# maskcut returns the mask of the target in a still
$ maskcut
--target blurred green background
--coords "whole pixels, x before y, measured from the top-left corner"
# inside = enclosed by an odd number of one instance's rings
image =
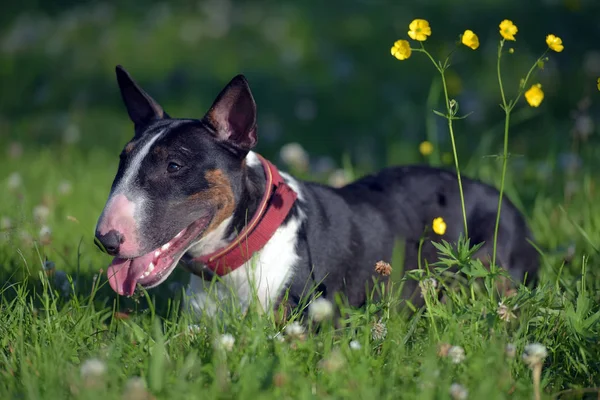
[[[41,262],[48,257],[66,264],[69,271],[82,263],[95,271],[109,261],[91,245],[94,224],[105,202],[122,147],[134,133],[120,99],[114,76],[114,65],[121,64],[174,117],[202,117],[222,87],[238,72],[247,75],[259,109],[259,151],[281,164],[280,147],[297,141],[310,156],[309,168],[299,175],[324,180],[339,167],[352,165],[361,174],[386,165],[431,162],[418,153],[418,144],[427,137],[437,137],[435,145],[446,162],[451,149],[445,120],[434,115],[432,109],[443,109],[437,72],[423,54],[416,53],[403,63],[389,55],[394,40],[406,38],[409,22],[416,17],[430,21],[434,34],[424,43],[434,56],[443,60],[466,28],[478,33],[482,45],[476,52],[459,45],[448,78],[450,96],[459,102],[461,113],[474,113],[456,124],[459,158],[467,174],[497,184],[499,175],[503,120],[496,74],[498,23],[508,17],[519,27],[514,53],[503,57],[504,82],[511,98],[529,67],[546,48],[545,37],[550,32],[564,39],[565,51],[553,54],[533,81],[542,83],[546,96],[540,108],[532,109],[523,102],[516,108],[511,133],[508,193],[530,218],[534,203],[549,201],[540,194],[552,196],[551,206],[538,206],[538,214],[544,214],[587,183],[590,188],[600,158],[598,133],[600,98],[595,82],[600,75],[600,1],[592,0],[514,1],[510,0],[397,2],[391,1],[241,1],[219,0],[184,2],[84,1],[24,0],[3,4],[0,16],[0,196],[0,232],[11,249],[21,249],[23,243],[41,243],[36,252]],[[541,219],[533,226],[544,245],[555,248],[571,233],[544,235],[555,228]],[[2,281],[13,275],[15,265],[28,264],[14,251],[0,253]],[[43,242],[43,227],[51,229],[51,240]]]
[[[572,112],[582,100],[596,92],[595,77],[600,76],[600,4],[597,0],[489,1],[426,1],[413,3],[385,1],[228,1],[159,2],[109,1],[23,1],[4,4],[1,20],[0,61],[2,141],[19,140],[26,146],[73,145],[84,150],[103,149],[115,153],[131,133],[114,80],[114,66],[121,63],[172,115],[184,117],[201,117],[222,86],[238,72],[247,75],[260,109],[260,149],[265,153],[274,152],[285,142],[298,141],[313,155],[339,158],[345,151],[377,168],[387,161],[382,156],[404,152],[398,143],[413,145],[425,137],[426,100],[435,71],[421,53],[402,63],[388,54],[394,40],[407,37],[408,23],[416,17],[429,19],[434,33],[425,45],[440,58],[448,52],[465,28],[478,32],[482,45],[476,52],[463,47],[457,52],[450,78],[451,95],[460,102],[462,112],[475,112],[461,128],[461,144],[471,150],[478,144],[480,135],[502,119],[495,70],[498,23],[505,18],[512,19],[519,28],[514,54],[505,58],[505,83],[514,90],[534,59],[545,49],[544,36],[551,32],[563,38],[566,48],[562,54],[554,53],[539,77],[547,98],[530,123],[513,131],[514,147],[529,157],[547,153],[554,142],[548,136],[560,136],[560,148],[569,142],[573,124]],[[443,147],[447,137],[443,120],[437,120]]]

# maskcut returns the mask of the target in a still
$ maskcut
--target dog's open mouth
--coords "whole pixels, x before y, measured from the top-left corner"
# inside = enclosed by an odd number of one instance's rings
[[[107,274],[110,285],[114,291],[123,296],[132,296],[138,283],[145,288],[152,288],[162,283],[172,272],[183,255],[189,248],[204,232],[210,221],[210,215],[197,220],[179,233],[172,239],[160,247],[144,255],[131,259],[127,259],[116,257],[108,268]]]

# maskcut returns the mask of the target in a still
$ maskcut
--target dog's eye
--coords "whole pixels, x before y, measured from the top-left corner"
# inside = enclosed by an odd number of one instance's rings
[[[175,162],[169,162],[168,166],[167,167],[167,172],[172,173],[178,172],[181,168],[181,165],[180,165]]]

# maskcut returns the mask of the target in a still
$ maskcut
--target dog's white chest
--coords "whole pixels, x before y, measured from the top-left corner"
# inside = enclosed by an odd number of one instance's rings
[[[294,269],[300,259],[296,250],[296,245],[301,222],[299,218],[291,218],[286,224],[278,228],[270,240],[250,261],[228,274],[220,278],[218,282],[210,283],[199,277],[192,275],[187,293],[187,303],[193,312],[214,315],[220,310],[220,304],[231,304],[232,299],[242,310],[246,309],[254,298],[258,301],[263,310],[268,310],[278,299],[292,275]]]

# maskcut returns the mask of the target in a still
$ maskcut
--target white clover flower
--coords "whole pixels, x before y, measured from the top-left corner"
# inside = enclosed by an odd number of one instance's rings
[[[284,145],[280,150],[280,157],[287,165],[291,167],[302,171],[307,170],[309,163],[309,158],[308,154],[304,148],[298,143],[293,142]]]
[[[448,351],[448,356],[454,364],[458,364],[465,360],[465,350],[460,346],[452,346]]]
[[[424,297],[426,294],[436,290],[438,283],[436,279],[434,278],[427,278],[419,282],[419,286],[421,290],[421,297]]]
[[[379,321],[374,324],[371,330],[372,339],[376,341],[384,340],[387,335],[387,329],[386,325],[382,322],[381,318]]]
[[[284,342],[285,340],[285,339],[281,333],[282,332],[278,332],[273,335],[269,335],[268,337],[271,341],[272,340],[280,342]]]
[[[506,306],[503,302],[499,302],[498,304],[497,313],[500,319],[506,322],[510,322],[511,319],[515,319],[516,317],[512,310],[516,310],[517,306],[514,306],[511,311],[507,305]]]
[[[52,232],[51,228],[49,226],[45,225],[44,225],[40,228],[39,235],[40,239],[43,241],[47,241],[51,238]]]
[[[8,178],[7,185],[9,189],[13,190],[19,188],[22,184],[22,180],[21,175],[17,172],[13,172]]]
[[[304,337],[305,329],[299,322],[295,321],[286,326],[285,331],[288,336],[292,338],[300,338]]]
[[[350,349],[354,350],[356,351],[361,350],[362,346],[359,341],[355,340],[352,340],[349,344]]]
[[[334,308],[332,303],[326,299],[322,298],[316,298],[309,306],[309,315],[312,320],[316,322],[320,322],[331,319],[334,313]]]
[[[41,223],[45,222],[50,214],[50,209],[45,205],[41,204],[34,207],[33,211],[33,215],[34,219],[38,222]]]
[[[234,347],[235,341],[235,340],[234,336],[228,333],[227,333],[220,335],[219,342],[219,348],[228,352],[232,351]]]
[[[200,325],[196,324],[192,324],[187,327],[187,332],[190,334],[200,334],[203,330],[204,328]]]
[[[103,376],[106,372],[107,368],[105,363],[99,359],[95,358],[91,358],[83,362],[80,367],[80,373],[81,377],[85,379],[92,378],[98,378]]]
[[[450,387],[450,394],[453,400],[466,400],[468,396],[468,390],[463,386],[457,383],[453,383]]]
[[[522,356],[525,363],[531,368],[542,363],[547,356],[547,350],[545,346],[539,343],[533,343],[525,346],[524,352]]]

